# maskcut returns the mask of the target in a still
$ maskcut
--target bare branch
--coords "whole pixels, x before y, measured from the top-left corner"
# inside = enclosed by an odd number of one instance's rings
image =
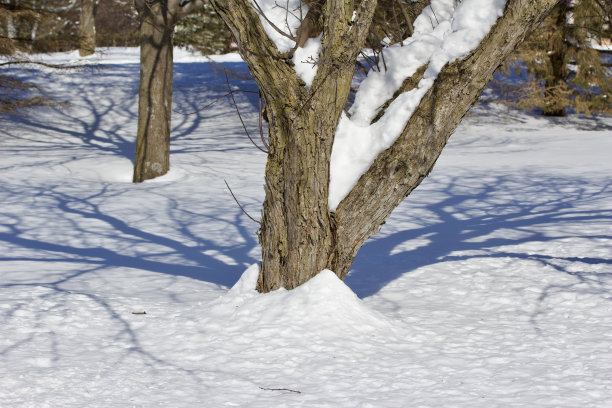
[[[284,95],[284,97],[298,99],[303,91],[300,80],[291,65],[286,63],[287,54],[279,52],[276,46],[270,39],[264,29],[263,24],[256,9],[249,0],[210,0],[215,10],[229,27],[239,47],[239,51],[243,59],[249,66],[252,74],[261,92],[267,97],[274,95]],[[270,80],[270,78],[282,78],[282,80]]]
[[[269,151],[262,148],[258,145],[255,142],[250,135],[246,126],[243,120],[233,94],[233,90],[231,88],[227,74],[226,75],[226,82],[228,90],[237,113],[240,121],[247,136],[253,145],[261,151],[269,155]]]
[[[363,0],[357,8],[351,31],[353,41],[357,44],[363,44],[365,39],[367,36],[370,29],[372,18],[378,2],[377,0]]]
[[[253,221],[261,225],[261,221],[258,220],[249,215],[239,202],[235,196],[233,192],[229,186],[226,180],[224,178],[224,181],[228,189],[234,200],[245,215]]]
[[[294,50],[299,47],[303,47],[310,36],[311,38],[314,30],[315,30],[322,13],[322,0],[317,0],[311,4],[311,6],[306,14],[299,27],[296,34],[296,44]]]
[[[189,112],[182,111],[178,109],[173,109],[172,111],[178,114],[185,115],[189,115],[204,111],[209,108],[213,106],[220,100],[224,99],[229,96],[230,96],[230,92],[222,95],[216,98],[212,99],[212,101],[207,104]],[[238,90],[232,90],[233,93],[248,93],[259,94],[259,91],[254,91],[242,90],[236,89]]]
[[[252,0],[252,1],[256,7],[258,14],[260,14],[273,29],[283,36],[290,39],[293,41],[297,40],[292,36],[291,35],[286,33],[283,31],[272,22],[265,14],[259,5],[256,0]]]
[[[83,65],[70,65],[52,64],[41,62],[35,61],[21,60],[16,61],[8,61],[0,63],[0,66],[17,65],[30,65],[28,64],[37,65],[57,69],[70,69],[83,68]]]
[[[407,92],[417,87],[421,79],[423,79],[424,73],[428,66],[428,64],[422,66],[410,77],[405,79],[399,89],[394,93],[392,97],[383,104],[379,109],[378,113],[374,118],[371,123],[376,123],[384,114],[393,101],[395,101],[402,93]]]

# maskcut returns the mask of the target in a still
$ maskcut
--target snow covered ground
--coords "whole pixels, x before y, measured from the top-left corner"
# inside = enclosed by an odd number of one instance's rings
[[[53,72],[43,68],[21,68],[11,71],[48,89],[57,100],[71,101],[69,107],[36,109],[23,116],[0,116],[0,407],[404,407],[611,407],[612,399],[612,119],[572,117],[554,120],[536,117],[485,104],[478,105],[455,133],[432,174],[397,210],[378,235],[365,244],[345,284],[326,271],[297,290],[258,295],[252,289],[259,254],[254,225],[236,206],[225,186],[224,178],[250,214],[259,217],[265,156],[250,145],[226,96],[225,75],[204,60],[179,51],[176,58],[171,172],[160,179],[138,185],[130,183],[136,128],[138,69],[136,50],[112,49],[87,60],[91,66],[78,71]],[[246,93],[236,96],[246,122],[256,131],[256,96]],[[236,57],[219,57],[220,66],[244,73],[247,69]],[[255,90],[254,83],[234,77],[230,80],[236,89]],[[75,53],[44,56],[49,63],[77,59]]]

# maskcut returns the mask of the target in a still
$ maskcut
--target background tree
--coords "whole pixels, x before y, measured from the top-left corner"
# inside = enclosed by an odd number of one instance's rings
[[[100,28],[95,36],[93,15],[88,16],[88,22],[80,24],[79,3],[92,12],[94,0],[83,0],[81,4],[75,0],[0,0],[0,56],[5,56],[0,66],[7,67],[28,63],[28,53],[41,53],[80,49],[82,55],[94,52],[96,40],[102,46],[126,46],[138,44],[138,26],[135,11],[130,0],[98,0],[96,26]],[[24,108],[54,103],[40,87],[25,83],[11,74],[0,74],[0,112],[12,112]],[[83,32],[89,33],[87,38],[83,38]],[[79,30],[85,26],[89,26],[87,30]]]
[[[180,19],[203,6],[203,0],[135,0],[135,5],[139,15],[140,25],[140,74],[139,97],[138,126],[133,181],[140,182],[163,175],[169,170],[171,110],[172,102],[173,58],[173,37],[175,26]]]
[[[95,0],[81,0],[81,7],[79,31],[79,56],[86,56],[95,53],[96,43],[95,14],[97,5]]]
[[[174,37],[174,44],[178,46],[185,47],[192,49],[206,55],[226,53],[230,51],[230,45],[233,40],[231,33],[227,28],[223,20],[219,17],[210,4],[206,3],[201,9],[197,10],[181,19],[176,26]]]
[[[530,109],[539,108],[544,116],[564,116],[567,108],[588,114],[593,112],[612,113],[612,77],[609,67],[604,62],[605,56],[599,52],[597,47],[611,38],[610,21],[612,14],[612,2],[601,0],[564,0],[557,5],[549,17],[539,24],[504,67],[505,76],[498,76],[498,81],[494,85],[501,95],[503,102],[521,108]],[[522,79],[516,82],[517,77]]]
[[[138,21],[132,0],[44,0],[0,0],[0,50],[4,49],[4,53],[17,51],[26,52],[56,52],[83,48],[91,51],[97,46],[139,46]],[[95,8],[95,16],[92,14]]]
[[[509,0],[502,16],[476,49],[466,57],[444,66],[430,88],[425,93],[397,140],[378,156],[345,197],[333,208],[329,204],[330,160],[336,130],[347,103],[358,55],[365,47],[377,6],[377,1],[317,0],[321,9],[322,41],[316,62],[317,70],[310,87],[296,73],[290,53],[281,51],[271,42],[253,5],[249,0],[212,0],[213,5],[232,31],[263,97],[269,122],[269,153],[265,177],[265,197],[259,237],[262,248],[262,261],[258,290],[265,292],[282,287],[290,289],[302,284],[325,268],[331,269],[342,279],[346,276],[357,252],[367,238],[376,232],[395,208],[429,173],[447,140],[469,108],[473,105],[499,65],[511,53],[524,37],[550,10],[558,0]],[[384,114],[395,99],[414,89],[423,77],[427,66],[422,66],[380,107]],[[296,34],[285,32],[295,42],[301,30]]]
[[[132,0],[98,0],[95,17],[96,39],[97,45],[103,47],[116,47],[139,46],[139,23],[137,14]]]
[[[3,58],[0,67],[9,67],[22,64],[28,61],[25,53],[32,52],[54,51],[63,49],[69,41],[72,30],[72,24],[66,19],[70,14],[71,3],[67,1],[51,0],[44,2],[24,0],[0,0],[0,54]],[[40,87],[26,83],[19,79],[8,74],[0,73],[0,113],[13,112],[26,108],[42,105],[52,104],[53,102]]]
[[[0,0],[0,48],[4,49],[5,53],[17,51],[28,52],[49,52],[64,51],[76,48],[75,44],[78,16],[74,7],[77,0],[50,0],[46,1],[28,0]]]

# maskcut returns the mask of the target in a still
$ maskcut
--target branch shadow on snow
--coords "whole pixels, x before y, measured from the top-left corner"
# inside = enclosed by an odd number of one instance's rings
[[[33,250],[36,255],[12,256],[8,252],[0,256],[0,261],[26,261],[50,263],[72,263],[89,265],[82,273],[71,275],[70,279],[89,273],[91,268],[132,268],[196,279],[227,287],[233,285],[247,265],[256,261],[247,254],[256,244],[253,233],[241,224],[242,213],[235,209],[230,217],[223,218],[199,213],[180,204],[177,199],[165,197],[166,218],[172,222],[173,235],[149,232],[101,209],[101,205],[114,197],[107,184],[98,193],[85,197],[79,197],[51,188],[41,193],[46,202],[45,207],[50,206],[63,224],[41,234],[37,234],[36,228],[21,225],[23,221],[11,214],[5,218],[12,218],[12,222],[2,224],[6,232],[0,232],[0,241],[22,249]],[[196,234],[190,226],[202,222],[224,224],[238,233],[239,243],[228,246],[220,246],[217,242],[204,238],[203,234]],[[207,255],[204,251],[214,251],[224,257]],[[56,284],[65,283],[68,279],[61,278]],[[60,238],[64,227],[65,239]],[[230,259],[233,266],[222,259]],[[77,242],[73,244],[62,241]]]
[[[569,128],[581,131],[612,131],[612,126],[607,116],[598,114],[590,115],[572,113],[564,117],[558,117],[544,116],[536,110],[530,111],[525,111],[498,103],[485,91],[478,104],[470,110],[467,117],[479,117],[479,123],[474,123],[473,125],[487,126],[493,123],[497,123],[501,120],[513,124],[517,127],[521,126],[521,130],[525,130],[524,126],[530,122],[539,129],[549,128],[556,126]]]
[[[106,70],[103,66],[84,79],[62,74],[61,85],[49,90],[57,100],[70,100],[70,105],[64,109],[51,107],[32,110],[22,115],[8,115],[0,118],[7,149],[11,149],[24,160],[0,166],[58,174],[54,182],[38,180],[36,174],[16,180],[1,180],[0,196],[8,199],[0,208],[0,265],[16,264],[21,268],[31,268],[33,273],[19,272],[6,279],[0,288],[29,288],[36,296],[12,303],[11,308],[3,310],[0,319],[9,323],[27,305],[53,301],[56,314],[71,309],[70,299],[81,295],[117,325],[114,340],[129,344],[121,358],[136,354],[152,365],[170,365],[145,350],[127,317],[83,282],[104,279],[109,274],[151,272],[167,277],[166,283],[186,277],[213,284],[222,290],[233,285],[248,265],[257,261],[250,253],[257,244],[254,229],[229,196],[220,198],[226,205],[216,211],[185,195],[162,192],[170,183],[146,186],[142,197],[139,185],[77,178],[70,172],[61,172],[56,169],[87,158],[101,163],[110,158],[125,158],[132,160],[136,134],[138,82],[138,65],[125,64]],[[174,111],[172,130],[172,154],[175,158],[186,153],[207,151],[224,152],[254,150],[243,135],[232,137],[229,144],[223,138],[227,131],[202,139],[202,128],[210,118],[218,124],[220,115],[238,121],[226,96],[225,78],[211,81],[212,75],[221,78],[217,68],[205,63],[181,63],[175,65]],[[0,356],[48,335],[49,350],[54,364],[60,358],[55,333],[41,334],[33,332],[13,344],[0,348]],[[245,93],[237,96],[238,104],[256,118],[257,96]],[[231,79],[235,88],[254,88],[254,84],[247,79]],[[154,221],[159,214],[166,225],[147,227],[147,217]],[[231,70],[244,69],[245,65],[240,63],[220,64]],[[210,108],[201,108],[209,99],[220,97],[218,103]],[[111,204],[120,201],[130,204],[125,212]],[[33,308],[38,322],[48,310]],[[156,199],[156,211],[145,208],[151,199]],[[170,301],[180,302],[170,290],[167,294]],[[26,75],[40,75],[35,69]]]
[[[58,148],[69,151],[90,147],[95,154],[105,153],[134,160],[138,112],[139,64],[126,64],[118,65],[108,64],[95,67],[87,72],[65,72],[43,73],[37,69],[23,70],[14,70],[16,75],[31,82],[42,81],[41,86],[51,83],[48,91],[53,100],[67,103],[58,106],[42,107],[26,111],[18,115],[12,114],[0,116],[0,123],[3,128],[2,138],[22,139],[35,145],[32,149],[42,155]],[[257,116],[258,102],[257,87],[246,71],[246,64],[239,62],[210,63],[204,62],[174,63],[173,98],[173,112],[171,132],[171,154],[189,153],[202,147],[176,144],[183,139],[198,142],[196,132],[210,120],[218,119],[229,111],[238,120],[228,94],[224,71],[228,73],[232,90],[237,91],[236,98],[242,114],[249,119]],[[53,141],[39,139],[40,134],[57,136]],[[74,144],[70,138],[78,138],[83,144]]]
[[[103,297],[84,291],[69,290],[62,288],[62,284],[76,276],[67,276],[63,279],[52,283],[47,283],[43,286],[37,283],[27,284],[1,285],[6,288],[13,286],[21,288],[30,287],[34,289],[39,288],[48,289],[34,298],[30,297],[14,303],[10,309],[3,310],[2,315],[3,322],[7,322],[17,317],[18,312],[27,313],[25,309],[33,302],[45,303],[54,305],[49,309],[38,309],[33,317],[38,322],[42,322],[51,310],[54,315],[66,319],[75,314],[71,303],[74,297],[85,297],[90,305],[95,305],[96,312],[106,316],[114,322],[110,332],[106,333],[111,343],[131,344],[115,357],[119,360],[124,360],[135,355],[140,357],[146,366],[151,367],[158,366],[169,367],[193,376],[191,371],[161,359],[143,347],[138,336],[128,319],[118,311]],[[37,336],[47,337],[49,345],[47,351],[51,356],[50,361],[52,365],[58,365],[63,357],[59,350],[62,337],[53,330],[39,332],[35,330],[15,343],[0,349],[0,356],[6,356],[13,351],[29,344],[38,342]],[[94,272],[100,268],[94,267],[85,272]],[[36,350],[39,355],[44,356],[44,350]]]
[[[383,225],[381,237],[370,239],[361,250],[345,282],[362,298],[374,295],[389,283],[414,270],[440,263],[476,259],[508,258],[522,260],[531,260],[575,279],[575,284],[563,286],[550,285],[542,289],[541,301],[555,291],[586,290],[574,288],[580,284],[587,284],[590,292],[611,298],[610,287],[612,272],[593,272],[589,266],[612,265],[612,258],[600,255],[589,256],[580,249],[578,255],[560,255],[547,253],[548,245],[575,238],[593,242],[599,240],[611,240],[612,208],[596,210],[589,202],[609,199],[612,195],[612,183],[604,179],[598,184],[592,179],[571,178],[529,174],[523,175],[489,175],[457,178],[440,176],[410,196],[396,211],[388,222],[392,229],[394,222],[412,224],[413,228],[387,234]],[[436,200],[425,197],[432,194],[441,198]],[[533,243],[537,248],[528,248]]]
[[[24,214],[22,218],[13,214],[0,214],[0,218],[10,222],[0,222],[0,246],[8,249],[0,255],[0,265],[12,262],[23,263],[42,273],[33,273],[25,279],[16,279],[0,285],[0,289],[16,288],[24,289],[25,298],[11,303],[11,308],[1,310],[0,319],[6,323],[19,318],[19,313],[30,313],[34,321],[43,321],[50,310],[54,316],[70,317],[75,314],[75,298],[86,297],[79,302],[112,322],[104,336],[108,344],[128,344],[115,355],[118,360],[136,357],[151,369],[162,367],[175,369],[191,376],[196,374],[151,352],[143,345],[129,318],[130,310],[120,310],[108,301],[108,295],[102,297],[89,287],[89,282],[103,280],[116,287],[112,277],[119,273],[125,274],[147,272],[169,276],[161,281],[168,287],[181,276],[215,284],[221,290],[234,284],[246,267],[256,261],[248,253],[256,244],[253,232],[243,225],[244,217],[240,210],[226,211],[222,217],[198,212],[193,202],[186,205],[176,198],[165,198],[166,222],[170,221],[172,234],[149,232],[144,228],[134,226],[120,217],[104,210],[104,203],[115,198],[111,185],[106,185],[97,193],[86,196],[79,196],[62,191],[66,186],[52,186],[38,194],[45,205],[34,212],[52,212],[46,215],[49,225],[30,225],[32,214]],[[34,330],[14,343],[0,347],[0,357],[20,348],[44,344],[48,353],[40,352],[40,356],[50,356],[50,364],[56,366],[64,356],[58,350],[63,339],[53,331],[38,332]],[[217,241],[207,239],[191,226],[205,223],[223,225],[235,235],[231,245],[220,245]],[[182,301],[168,291],[168,301],[178,304]],[[52,310],[35,305],[53,304]],[[21,185],[15,188],[22,192],[28,187]],[[157,292],[165,288],[157,285]]]
[[[67,219],[83,241],[109,240],[122,241],[129,246],[147,243],[163,247],[166,255],[174,253],[187,260],[187,264],[171,263],[157,259],[161,254],[127,254],[104,246],[70,245],[57,240],[26,237],[17,218],[0,233],[0,240],[19,247],[37,251],[41,254],[52,254],[49,259],[33,257],[32,261],[87,263],[104,267],[132,267],[206,280],[219,285],[230,286],[237,280],[246,263],[255,262],[247,254],[256,244],[255,235],[244,230],[239,220],[243,216],[228,195],[229,217],[217,218],[188,209],[176,199],[164,197],[166,207],[177,213],[189,213],[188,220],[175,220],[176,238],[149,233],[101,209],[100,205],[113,199],[113,183],[102,185],[101,190],[88,196],[66,193],[62,186],[45,186],[44,191],[33,191],[31,196],[40,196],[51,202],[58,219]],[[18,164],[22,167],[43,168],[61,165],[87,158],[101,162],[110,157],[122,157],[132,159],[135,143],[138,97],[139,64],[108,64],[88,71],[86,76],[81,72],[58,72],[46,73],[38,69],[15,70],[16,74],[33,81],[37,79],[53,85],[48,90],[56,100],[70,101],[68,108],[39,108],[20,115],[6,115],[0,119],[4,131],[2,137],[12,139],[7,148],[22,153],[26,151],[37,160]],[[172,130],[172,158],[188,153],[206,151],[228,152],[247,149],[254,150],[243,135],[237,135],[244,143],[225,143],[216,128],[208,138],[208,130],[195,132],[210,120],[218,125],[220,115],[238,121],[227,93],[226,72],[233,88],[250,92],[236,95],[237,102],[246,112],[251,124],[256,123],[258,98],[255,84],[246,73],[246,65],[240,61],[210,64],[209,62],[174,63],[173,119]],[[188,226],[199,219],[204,223],[217,222],[236,229],[244,244],[226,248],[205,239],[203,234],[195,236]],[[95,232],[80,228],[77,219],[95,220],[108,226],[108,232],[96,236]],[[37,186],[23,185],[10,192],[11,187],[6,186],[6,196],[20,196]],[[0,253],[0,260],[27,260]],[[230,267],[222,261],[224,255],[240,266]],[[204,254],[207,249],[222,255],[209,256]],[[63,163],[53,151],[62,151]],[[224,271],[219,274],[209,274],[213,270]],[[186,246],[185,240],[198,243]]]
[[[50,290],[39,297],[76,293],[85,296],[100,307],[120,327],[117,336],[133,345],[126,353],[142,354],[149,362],[161,362],[144,350],[129,322],[104,299],[88,291],[71,292],[70,282],[110,270],[138,269],[172,277],[186,277],[228,288],[236,282],[247,265],[258,260],[249,254],[257,245],[254,231],[229,197],[215,213],[203,211],[198,203],[160,192],[157,197],[167,222],[163,229],[147,228],[145,222],[129,222],[117,208],[108,211],[107,204],[128,191],[110,183],[100,183],[98,191],[80,191],[67,185],[5,184],[1,193],[8,197],[32,198],[31,213],[21,215],[13,212],[1,213],[0,241],[10,250],[0,254],[0,262],[30,262],[52,268],[54,264],[75,264],[74,269],[44,279],[10,283],[0,287],[19,286],[42,287]],[[593,293],[611,296],[602,280],[612,278],[612,274],[570,270],[567,264],[612,265],[612,259],[596,255],[588,257],[551,255],[517,248],[522,244],[543,243],[574,238],[611,240],[610,232],[579,231],[572,227],[560,235],[547,234],[546,227],[562,223],[572,226],[610,225],[612,210],[592,210],[589,201],[608,199],[612,194],[612,185],[590,179],[529,175],[470,174],[464,177],[432,176],[395,211],[388,225],[411,225],[409,229],[382,234],[368,241],[360,251],[346,283],[362,298],[374,295],[389,283],[417,269],[439,263],[479,258],[511,258],[532,260],[575,278],[576,285],[548,285],[541,293],[541,300],[558,290],[578,290],[574,286],[585,282]],[[131,159],[136,130],[137,66],[123,66],[113,69],[113,78],[107,78],[103,68],[93,83],[76,83],[70,92],[74,92],[73,110],[49,110],[42,116],[13,117],[8,121],[4,137],[27,138],[32,154],[43,155],[60,149],[80,154],[86,149],[89,158],[118,156]],[[233,108],[227,98],[218,100],[223,109],[202,109],[205,101],[228,93],[222,80],[210,81],[210,75],[221,75],[213,68],[201,63],[175,64],[173,141],[183,142],[173,148],[173,154],[185,154],[204,150],[231,153],[232,150],[254,149],[246,144],[229,146],[214,138],[205,143],[198,139],[196,130]],[[238,103],[245,108],[249,123],[255,123],[257,94],[244,93]],[[197,231],[213,224],[218,231],[232,230],[233,242],[221,244],[209,231]],[[122,81],[125,87],[119,100],[105,96],[104,92]],[[251,81],[231,78],[232,85],[237,88],[255,90]],[[11,309],[3,311],[3,318],[12,318],[22,305],[17,304]],[[53,220],[53,225],[31,222],[38,214],[45,214],[42,220]],[[54,140],[36,140],[38,133],[57,135]],[[244,64],[222,64],[229,69],[242,69]],[[20,344],[14,344],[0,351],[3,355]],[[141,202],[131,197],[134,212]],[[39,160],[31,166],[44,166]]]
[[[106,153],[128,157],[133,155],[134,143],[131,139],[131,134],[135,134],[135,124],[137,109],[133,101],[137,100],[138,66],[125,65],[120,67],[113,67],[113,73],[108,72],[103,65],[87,72],[59,72],[42,75],[40,71],[30,70],[25,78],[32,81],[43,78],[47,81],[40,86],[44,86],[55,101],[67,102],[65,105],[41,109],[28,110],[19,115],[10,115],[2,120],[5,131],[3,137],[30,142],[32,150],[42,155],[55,149],[78,150],[85,146],[90,147],[99,154]],[[54,139],[43,140],[39,135],[54,135]],[[72,138],[78,138],[82,144],[75,144]]]

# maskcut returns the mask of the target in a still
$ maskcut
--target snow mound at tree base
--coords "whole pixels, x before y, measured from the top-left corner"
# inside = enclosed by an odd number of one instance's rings
[[[336,336],[340,330],[343,334],[369,333],[393,328],[393,323],[381,314],[371,309],[343,282],[331,270],[324,270],[304,284],[293,290],[280,289],[271,293],[263,294],[256,292],[256,285],[259,273],[259,265],[252,265],[243,274],[239,280],[228,293],[216,301],[212,309],[213,313],[239,324],[261,327],[277,327],[280,331],[291,326],[292,330]]]

